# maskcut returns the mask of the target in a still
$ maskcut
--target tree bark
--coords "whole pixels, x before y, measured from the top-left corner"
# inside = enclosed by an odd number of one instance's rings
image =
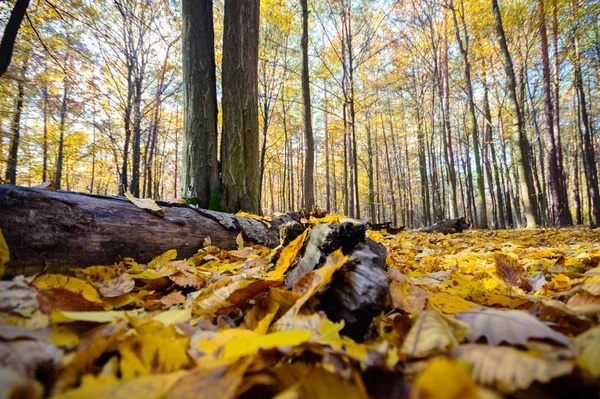
[[[304,112],[304,136],[306,148],[305,149],[304,186],[304,191],[303,195],[304,201],[303,205],[305,209],[310,210],[314,207],[315,203],[314,192],[314,141],[312,123],[310,85],[308,51],[308,7],[307,0],[301,0],[302,14],[302,37],[301,41],[302,53],[302,71],[301,75],[302,85],[302,92]]]
[[[0,45],[0,77],[5,73],[9,66],[12,58],[14,46],[22,21],[26,14],[27,7],[29,6],[30,0],[17,0],[5,27]]]
[[[519,182],[523,196],[527,226],[534,226],[539,224],[539,217],[535,199],[536,195],[532,177],[530,164],[528,156],[528,151],[529,145],[524,131],[521,110],[519,106],[516,89],[516,80],[511,56],[507,44],[499,8],[497,0],[491,0],[495,23],[496,32],[499,40],[504,67],[506,76],[510,107],[513,118],[513,129],[512,138],[515,149],[515,159],[520,177]]]
[[[73,267],[83,267],[91,265],[111,265],[129,256],[144,264],[153,257],[171,249],[177,249],[179,257],[186,258],[192,256],[203,244],[203,240],[210,235],[212,245],[227,249],[234,249],[236,236],[242,231],[246,244],[260,244],[275,247],[279,242],[278,227],[287,221],[295,220],[294,214],[275,219],[270,229],[259,220],[184,206],[176,206],[160,202],[160,206],[166,209],[165,216],[161,217],[138,207],[123,197],[112,197],[60,191],[50,191],[6,185],[0,185],[0,227],[10,250],[11,259],[8,265],[8,274],[33,274],[44,270],[49,273],[64,272]]]
[[[221,151],[223,194],[222,201],[224,208],[233,211],[243,210],[255,213],[259,212],[258,186],[259,174],[258,99],[258,83],[257,79],[258,57],[259,13],[260,2],[256,0],[225,0],[225,7],[223,51],[223,129]]]
[[[25,87],[25,77],[28,66],[28,57],[26,57],[21,68],[20,78],[18,80],[18,88],[17,97],[15,101],[15,112],[11,124],[11,137],[9,151],[9,158],[7,164],[6,174],[5,176],[7,181],[12,184],[16,184],[17,169],[18,161],[18,149],[20,142],[21,116],[23,108]]]

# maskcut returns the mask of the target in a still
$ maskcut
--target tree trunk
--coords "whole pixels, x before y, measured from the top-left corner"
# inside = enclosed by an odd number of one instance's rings
[[[375,197],[374,180],[373,157],[373,153],[371,133],[371,128],[370,124],[367,124],[366,129],[367,140],[368,160],[368,176],[369,198],[369,217],[371,222],[374,223],[377,221],[375,209]]]
[[[304,191],[303,196],[304,200],[303,207],[309,211],[315,206],[314,189],[314,142],[312,122],[310,86],[308,51],[308,18],[309,14],[307,0],[300,0],[302,9],[302,37],[301,41],[302,53],[302,74],[301,72],[304,119],[305,158],[304,175]]]
[[[528,154],[529,145],[524,131],[521,112],[516,91],[516,80],[512,60],[506,40],[500,12],[497,0],[491,0],[495,23],[496,31],[500,45],[502,58],[506,76],[510,107],[513,118],[513,129],[512,138],[515,149],[515,159],[520,176],[519,183],[523,196],[527,226],[534,226],[539,224],[539,217],[535,199],[536,194],[531,173],[531,169]]]
[[[475,105],[471,77],[471,71],[469,59],[469,41],[464,18],[464,7],[462,7],[462,0],[458,0],[461,2],[463,28],[465,37],[464,42],[461,36],[457,18],[456,11],[452,5],[452,9],[457,41],[459,45],[459,49],[462,55],[464,64],[464,70],[466,89],[470,118],[469,129],[471,132],[473,143],[473,151],[475,158],[477,189],[477,193],[480,215],[477,219],[480,228],[487,228],[487,210],[485,194],[484,175],[480,154],[480,149],[478,128],[475,109]]]
[[[225,6],[222,73],[223,77],[223,127],[221,151],[223,195],[222,202],[224,208],[231,211],[243,210],[255,213],[259,212],[258,186],[259,170],[258,102],[258,82],[257,78],[258,58],[259,12],[260,2],[256,0],[225,0]]]
[[[14,46],[22,21],[26,14],[26,11],[31,0],[17,0],[12,10],[8,21],[5,27],[0,45],[0,77],[5,73],[9,66],[12,58]]]
[[[194,1],[190,0],[183,0],[183,22],[182,26],[184,111],[182,169],[182,188],[184,197],[197,198],[200,207],[208,207],[212,195],[218,193],[217,130],[217,111],[216,76],[214,48],[213,7],[213,0]]]
[[[61,103],[60,117],[59,128],[59,138],[58,153],[56,165],[56,169],[54,185],[57,190],[61,189],[63,167],[64,151],[64,136],[66,132],[66,117],[68,105],[68,93],[69,87],[66,75],[63,84],[63,95]],[[67,63],[65,60],[65,66]]]
[[[28,66],[28,60],[26,57],[21,68],[20,78],[18,80],[18,86],[17,97],[15,101],[15,111],[11,125],[11,137],[9,151],[9,155],[6,172],[6,180],[12,184],[16,184],[17,169],[18,161],[18,150],[20,141],[21,118],[23,109],[25,85],[25,77]]]
[[[274,220],[271,229],[258,220],[184,206],[176,206],[160,202],[160,206],[166,209],[165,216],[161,217],[138,207],[123,197],[110,197],[78,193],[41,190],[0,184],[0,227],[10,250],[9,274],[31,274],[43,271],[50,273],[64,272],[73,267],[83,267],[91,265],[111,265],[131,256],[140,263],[146,263],[153,257],[171,249],[177,249],[179,257],[190,258],[203,244],[203,240],[210,236],[213,245],[226,249],[234,249],[237,235],[241,232],[247,245],[260,244],[272,247],[279,243],[278,227],[287,221],[294,220],[297,215],[290,214]]]

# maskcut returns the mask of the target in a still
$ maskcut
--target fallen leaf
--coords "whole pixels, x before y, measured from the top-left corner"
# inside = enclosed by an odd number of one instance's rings
[[[145,199],[140,199],[135,197],[127,191],[124,192],[125,196],[136,206],[141,209],[148,210],[160,216],[164,216],[167,209],[159,207],[155,200],[149,198]]]
[[[520,286],[524,277],[524,270],[522,266],[517,262],[517,260],[505,254],[501,253],[495,253],[494,258],[497,272],[505,281],[514,286]]]
[[[427,309],[418,315],[403,344],[401,349],[401,353],[410,358],[422,358],[437,354],[443,353],[459,345],[459,342],[464,340],[469,329],[467,325],[441,314],[436,309]]]
[[[116,297],[127,293],[134,289],[135,283],[133,279],[128,274],[117,268],[106,266],[93,266],[84,269],[80,269],[78,275],[81,277],[87,277],[88,281],[105,297]]]
[[[403,310],[408,313],[411,313],[423,310],[429,294],[423,289],[412,285],[407,281],[392,281],[390,285],[390,293],[394,308]]]
[[[244,242],[242,233],[240,232],[236,237],[236,242],[238,250],[240,250],[244,248]]]
[[[164,306],[169,307],[175,305],[180,304],[185,302],[186,298],[180,291],[175,291],[170,294],[162,297],[160,301]]]
[[[237,389],[243,381],[244,374],[252,361],[252,357],[247,357],[239,360],[230,365],[226,365],[213,368],[196,367],[179,378],[169,391],[167,398],[178,399],[227,399],[234,398]]]
[[[8,367],[23,377],[35,378],[37,373],[45,373],[48,375],[55,373],[55,369],[62,365],[62,353],[56,346],[42,342],[27,340],[20,340],[11,342],[0,342],[0,367]]]
[[[600,376],[600,326],[597,326],[575,337],[574,341],[580,353],[580,357],[582,360],[583,366],[593,379],[598,379]]]
[[[442,313],[451,314],[475,309],[479,307],[479,305],[470,301],[464,299],[447,293],[430,293],[427,299],[427,307],[435,309]]]
[[[438,357],[430,361],[425,370],[418,375],[413,385],[413,389],[411,392],[411,398],[415,399],[419,398],[428,399],[479,399],[480,395],[477,387],[471,378],[469,374],[454,361],[443,357]]]
[[[485,385],[496,388],[502,393],[509,394],[521,389],[526,389],[535,381],[545,383],[557,377],[570,374],[573,369],[573,364],[568,361],[559,361],[541,356],[541,354],[522,351],[509,347],[497,347],[479,344],[464,344],[453,350],[452,355],[472,366],[471,376],[479,384]]]
[[[586,279],[584,283],[581,285],[581,289],[585,292],[591,295],[600,295],[600,276],[593,276],[593,277]]]
[[[0,228],[0,278],[4,275],[7,263],[10,261],[10,252],[8,246],[2,233],[2,231]]]
[[[39,307],[36,291],[25,284],[13,281],[0,281],[0,311],[19,315],[25,317],[31,316]]]
[[[458,313],[454,316],[459,320],[471,326],[471,330],[467,337],[472,342],[477,341],[480,337],[485,337],[489,345],[498,345],[503,342],[511,344],[525,344],[530,338],[549,339],[566,346],[572,345],[571,340],[565,336],[553,330],[534,317],[524,312],[515,310],[500,311],[487,309],[489,310],[477,310]]]
[[[275,269],[271,274],[269,278],[273,280],[278,280],[283,279],[285,273],[291,265],[296,258],[303,245],[309,230],[305,230],[304,232],[289,243],[282,251],[278,260],[276,264]]]
[[[39,276],[34,279],[32,284],[39,290],[44,290],[58,288],[64,289],[73,293],[80,295],[88,301],[98,303],[102,303],[98,293],[95,288],[83,280],[73,277],[69,277],[57,274],[48,274]]]

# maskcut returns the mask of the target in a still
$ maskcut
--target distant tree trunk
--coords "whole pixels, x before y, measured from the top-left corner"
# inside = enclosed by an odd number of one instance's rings
[[[173,195],[176,199],[180,196],[178,192],[178,187],[179,161],[178,157],[179,153],[179,113],[179,109],[180,108],[176,107],[176,112],[175,127],[174,132],[175,130],[175,159],[174,163],[175,169],[173,183],[173,191],[174,193]]]
[[[583,217],[581,201],[580,188],[579,154],[579,142],[578,138],[581,137],[580,120],[579,113],[577,107],[577,101],[575,101],[575,112],[577,121],[573,138],[573,145],[572,143],[573,151],[573,193],[575,206],[576,222],[577,225],[583,225]]]
[[[491,157],[491,161],[493,164],[493,176],[496,182],[496,190],[497,216],[495,224],[497,228],[506,228],[505,214],[506,212],[504,204],[502,188],[502,183],[499,174],[500,165],[498,163],[492,132],[492,123],[487,81],[487,74],[485,70],[483,73],[484,99],[484,114],[486,122],[484,132]],[[488,169],[488,174],[491,179],[492,171]],[[492,183],[490,183],[490,190],[492,186]]]
[[[21,118],[24,100],[25,83],[26,73],[28,66],[28,59],[25,59],[23,63],[17,85],[17,96],[15,102],[15,109],[11,125],[11,137],[9,151],[9,155],[7,163],[6,175],[5,176],[9,184],[16,184],[18,157],[18,150],[20,143]]]
[[[223,52],[223,98],[223,130],[221,147],[222,181],[224,190],[222,201],[224,208],[231,211],[243,210],[256,213],[260,212],[258,195],[259,163],[258,108],[258,82],[257,78],[258,58],[259,12],[260,4],[259,0],[225,0]]]
[[[0,45],[0,77],[5,73],[9,66],[12,59],[13,51],[18,32],[21,25],[22,21],[25,16],[28,5],[29,7],[30,0],[17,0],[12,10],[8,21],[5,27]]]
[[[123,148],[122,166],[121,169],[119,189],[119,194],[124,196],[124,192],[128,189],[128,173],[129,151],[130,142],[132,133],[131,127],[132,100],[134,95],[133,84],[133,68],[132,61],[128,58],[126,59],[127,75],[127,96],[124,109],[123,119],[125,134],[125,138]]]
[[[183,86],[184,108],[182,163],[182,184],[183,196],[189,198],[196,198],[200,207],[208,208],[211,196],[218,193],[219,184],[217,154],[217,115],[216,72],[214,47],[213,0],[183,0],[182,4],[183,8],[182,40],[183,54]]]
[[[557,149],[557,159],[560,175],[559,181],[560,187],[560,192],[563,197],[562,200],[566,206],[565,221],[567,225],[573,224],[573,220],[568,203],[567,182],[564,166],[563,153],[561,138],[560,117],[560,93],[559,70],[558,27],[558,12],[557,1],[553,0],[553,18],[552,25],[553,47],[553,81],[552,81],[554,97],[553,96],[554,104],[553,132]]]
[[[158,194],[154,189],[153,178],[153,167],[158,137],[158,133],[160,122],[160,112],[162,104],[162,96],[164,89],[165,76],[171,48],[171,44],[169,43],[163,63],[159,80],[155,92],[153,116],[150,135],[149,139],[150,143],[150,147],[148,157],[145,164],[146,172],[146,177],[145,181],[146,189],[146,195],[149,199]]]
[[[387,170],[389,187],[389,191],[392,204],[392,218],[393,226],[397,226],[397,210],[396,203],[395,192],[392,173],[392,163],[389,154],[389,149],[388,142],[385,130],[384,122],[383,117],[383,113],[381,113],[381,122],[382,132],[385,150],[385,154],[387,166]]]
[[[329,144],[330,136],[329,138],[328,113],[327,88],[327,79],[325,78],[323,79],[324,87],[324,106],[323,104],[324,112],[324,131],[325,161],[325,172],[326,194],[326,210],[330,211],[333,209],[331,201],[330,173],[330,157]]]
[[[426,145],[423,130],[420,109],[420,105],[417,105],[417,125],[418,147],[419,160],[421,183],[421,189],[423,217],[423,225],[427,225],[431,224],[431,220],[430,203],[429,199],[430,195],[429,189],[427,169],[426,158]]]
[[[487,228],[487,210],[485,194],[484,173],[481,160],[478,128],[476,116],[474,97],[471,78],[471,71],[469,57],[469,38],[464,17],[464,8],[462,0],[458,0],[461,2],[461,15],[464,34],[465,38],[461,38],[460,30],[457,18],[457,13],[452,2],[452,11],[457,41],[459,45],[459,49],[462,55],[464,64],[464,71],[467,97],[470,116],[470,120],[469,129],[471,133],[473,142],[473,151],[475,158],[477,189],[477,193],[480,215],[477,219],[480,228]]]
[[[367,140],[368,162],[368,176],[369,198],[369,217],[371,222],[376,223],[377,221],[375,207],[375,195],[374,180],[373,157],[373,153],[371,133],[371,127],[368,123],[366,127]]]
[[[48,92],[47,80],[44,87],[42,91],[43,103],[43,151],[42,180],[43,182],[47,181],[47,175],[48,153]]]
[[[133,122],[132,159],[132,171],[131,188],[133,196],[140,197],[140,178],[141,144],[141,137],[142,133],[141,128],[141,122],[142,116],[141,107],[142,99],[143,83],[145,68],[144,62],[141,62],[141,68],[137,71],[137,75],[134,81],[133,114],[134,119]]]
[[[302,53],[302,71],[301,75],[302,85],[302,92],[304,111],[304,131],[305,147],[304,186],[303,200],[304,199],[303,207],[309,211],[315,206],[314,189],[314,142],[312,122],[310,86],[308,51],[308,18],[309,14],[307,0],[300,0],[302,11],[302,37],[301,41]]]
[[[586,96],[584,91],[578,40],[576,29],[573,33],[574,59],[574,70],[575,80],[574,84],[576,89],[580,107],[583,149],[582,158],[590,202],[590,211],[591,217],[590,224],[593,226],[600,226],[600,196],[597,169],[597,162],[595,152],[592,128],[587,108]]]
[[[69,86],[66,75],[63,84],[63,94],[61,104],[60,116],[59,129],[59,138],[58,153],[56,165],[56,171],[54,185],[57,190],[61,190],[61,184],[63,168],[64,152],[64,138],[66,131],[66,119],[69,97]],[[65,66],[67,63],[65,60]]]
[[[515,158],[520,177],[519,182],[523,196],[527,226],[534,226],[539,224],[539,217],[536,202],[536,196],[528,154],[529,145],[524,131],[523,122],[516,91],[516,80],[512,60],[506,40],[500,12],[497,0],[491,0],[495,23],[496,31],[500,45],[502,58],[506,76],[510,107],[513,118],[513,128],[512,139],[516,151]]]
[[[560,182],[565,178],[561,172],[563,165],[559,165],[558,152],[558,143],[555,142],[556,136],[554,130],[554,109],[552,99],[552,89],[550,79],[550,71],[547,36],[545,19],[544,0],[538,0],[538,7],[540,27],[540,39],[542,58],[543,77],[544,87],[544,105],[546,121],[546,138],[548,146],[548,166],[547,170],[548,176],[547,180],[550,196],[550,215],[552,225],[559,226],[564,226],[569,224],[570,214],[567,201],[565,201],[566,193],[563,193],[564,186]]]

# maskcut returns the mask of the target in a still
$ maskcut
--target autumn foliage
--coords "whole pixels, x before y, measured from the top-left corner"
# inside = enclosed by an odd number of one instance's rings
[[[388,308],[374,319],[364,342],[357,342],[340,333],[345,324],[330,321],[320,309],[318,300],[335,274],[343,271],[348,259],[340,250],[331,253],[322,267],[305,275],[287,290],[283,278],[303,254],[306,232],[281,249],[245,245],[240,235],[237,250],[226,251],[211,245],[210,239],[191,259],[177,260],[176,250],[159,255],[146,265],[127,258],[118,264],[73,270],[73,276],[42,274],[0,282],[0,338],[2,391],[6,397],[18,393],[28,397],[90,398],[118,397],[172,398],[295,397],[357,397],[472,398],[517,394],[526,397],[594,394],[600,375],[600,233],[592,229],[575,228],[484,231],[469,231],[453,235],[406,232],[394,235],[369,230],[368,236],[387,247],[386,271],[390,282]],[[6,264],[9,252],[0,235],[0,264]],[[338,217],[307,221],[307,225],[338,222]]]

